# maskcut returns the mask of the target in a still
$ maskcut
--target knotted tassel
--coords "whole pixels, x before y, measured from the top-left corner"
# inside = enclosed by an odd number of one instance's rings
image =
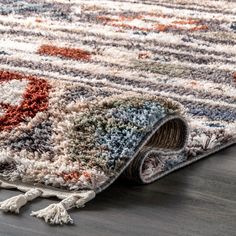
[[[24,206],[28,202],[33,200],[38,197],[42,195],[42,191],[38,189],[32,189],[28,191],[25,194],[21,194],[17,196],[15,196],[4,201],[0,202],[0,210],[1,210],[5,212],[10,212],[14,213],[19,214],[19,212],[20,208]]]
[[[34,216],[38,218],[43,218],[47,223],[52,224],[61,224],[59,225],[66,224],[73,224],[73,220],[70,216],[67,211],[68,210],[75,207],[79,208],[84,206],[85,203],[89,201],[95,197],[95,192],[93,191],[89,191],[79,194],[75,194],[68,197],[63,200],[59,203],[55,204],[52,204],[45,208],[41,210],[34,212],[31,213],[31,216]]]

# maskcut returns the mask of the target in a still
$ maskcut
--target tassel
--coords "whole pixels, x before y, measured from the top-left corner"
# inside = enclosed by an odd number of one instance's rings
[[[73,220],[70,216],[67,211],[68,210],[75,207],[79,208],[84,206],[85,203],[89,201],[95,197],[95,192],[93,191],[89,191],[84,193],[78,194],[76,194],[66,198],[59,203],[57,204],[52,204],[45,208],[41,210],[34,212],[31,213],[31,215],[36,217],[38,218],[42,218],[44,219],[46,223],[53,224],[61,224],[59,225],[66,224],[73,224]]]
[[[24,206],[27,202],[31,201],[36,198],[42,195],[42,191],[38,189],[32,189],[30,190],[24,194],[21,194],[17,196],[10,198],[2,202],[0,202],[0,210],[4,211],[5,212],[10,212],[14,213],[19,214],[19,212],[20,208]]]
[[[73,220],[72,219],[68,213],[66,208],[63,203],[63,201],[57,204],[52,204],[45,208],[41,210],[34,212],[31,213],[31,216],[34,216],[38,218],[43,218],[45,221],[46,222],[50,224],[73,224]]]

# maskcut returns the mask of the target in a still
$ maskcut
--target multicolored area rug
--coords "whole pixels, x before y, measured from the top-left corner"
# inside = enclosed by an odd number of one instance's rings
[[[81,0],[0,0],[0,188],[16,188],[25,193],[4,201],[0,203],[1,210],[19,213],[20,208],[37,197],[46,197],[55,196],[63,201],[31,214],[53,224],[73,223],[67,211],[73,207],[81,207],[110,185],[119,176],[140,183],[149,183],[179,168],[189,164],[236,142],[236,3],[231,1],[195,0],[146,0],[142,1],[122,0],[117,1],[105,0],[89,1]]]

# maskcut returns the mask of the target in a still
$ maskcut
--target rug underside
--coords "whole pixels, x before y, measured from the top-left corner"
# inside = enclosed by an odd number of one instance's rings
[[[106,188],[120,176],[130,181],[143,184],[150,183],[167,174],[215,152],[236,142],[236,3],[228,1],[163,0],[157,1],[147,0],[134,2],[130,0],[111,1],[59,0],[0,0],[0,188],[17,188],[25,193],[0,203],[0,209],[4,211],[16,212],[29,201],[39,197],[57,196],[63,201],[32,214],[54,224],[73,223],[66,210],[74,207],[80,207]]]

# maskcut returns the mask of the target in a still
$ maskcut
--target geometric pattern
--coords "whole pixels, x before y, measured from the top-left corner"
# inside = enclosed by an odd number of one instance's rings
[[[16,186],[23,184],[39,185],[46,189],[69,192],[90,189],[100,192],[115,180],[119,175],[141,183],[149,183],[181,167],[234,143],[236,139],[236,48],[235,3],[227,1],[165,1],[137,1],[125,0],[119,1],[103,0],[99,1],[33,0],[0,1],[0,179]]]

